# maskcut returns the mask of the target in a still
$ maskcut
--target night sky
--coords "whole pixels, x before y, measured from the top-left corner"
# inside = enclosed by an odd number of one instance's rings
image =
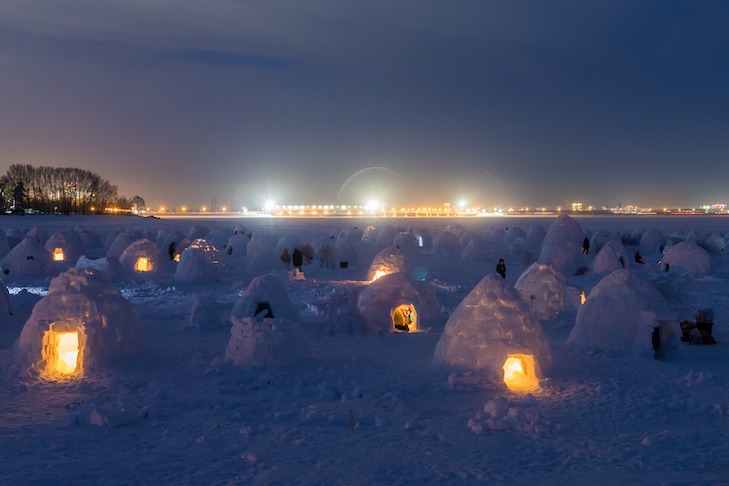
[[[373,198],[394,205],[436,204],[466,200],[477,205],[549,206],[576,201],[599,205],[692,206],[729,200],[729,1],[604,1],[368,0],[261,0],[257,1],[153,0],[3,0],[0,4],[0,174],[12,163],[88,168],[119,186],[121,195],[141,195],[150,206],[209,206],[214,195],[219,205],[259,207],[265,202],[362,204]]]

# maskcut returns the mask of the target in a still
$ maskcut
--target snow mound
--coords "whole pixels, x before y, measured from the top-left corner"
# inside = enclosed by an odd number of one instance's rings
[[[482,371],[487,379],[500,383],[504,377],[503,367],[510,356],[515,354],[534,355],[537,376],[540,372],[540,367],[548,367],[551,363],[551,351],[538,322],[517,291],[508,285],[505,280],[493,275],[488,275],[482,279],[457,307],[446,324],[443,334],[436,346],[433,361],[437,364],[444,364],[466,369]]]
[[[140,239],[130,244],[122,253],[119,259],[120,264],[124,272],[128,275],[132,275],[136,277],[153,276],[159,274],[167,260],[162,253],[157,245],[149,239]]]
[[[262,317],[283,318],[297,322],[299,321],[299,311],[291,300],[284,285],[276,276],[269,274],[255,277],[243,292],[234,305],[231,316],[232,322],[237,322],[245,318],[254,317],[263,313]]]
[[[125,231],[118,234],[110,245],[106,254],[107,257],[119,258],[128,245],[141,238],[141,234],[133,231]]]
[[[103,275],[87,269],[72,269],[51,280],[48,295],[37,302],[15,345],[19,363],[45,376],[66,378],[75,377],[117,359],[133,356],[142,352],[144,345],[140,322],[133,307]],[[53,352],[51,344],[58,333],[68,333],[76,335],[78,350],[75,369],[69,373],[61,372],[51,369]]]
[[[285,318],[267,318],[260,321],[254,318],[244,318],[235,320],[231,329],[231,336],[225,352],[225,358],[231,360],[235,366],[266,366],[277,364],[295,363],[311,358],[310,346],[301,326],[297,323]]]
[[[0,282],[0,316],[7,316],[12,315],[12,303],[9,292],[7,288],[1,280]]]
[[[402,273],[394,273],[382,277],[371,283],[360,292],[357,302],[358,309],[371,328],[381,332],[389,332],[394,330],[396,322],[401,326],[406,326],[408,331],[416,331],[430,326],[439,314],[439,307],[433,292],[427,283],[412,280]],[[407,313],[410,320],[405,322],[402,315],[397,314],[397,309],[401,306],[408,306]]]
[[[601,273],[606,274],[620,269],[629,268],[630,264],[633,260],[628,257],[627,252],[621,241],[614,239],[609,239],[601,248],[592,263],[592,272],[599,274]]]
[[[669,308],[667,302],[653,285],[636,271],[627,270],[618,270],[603,278],[590,292],[585,302],[578,311],[575,326],[569,336],[567,343],[586,350],[619,354],[630,353],[658,358],[669,357],[677,345],[678,327],[675,315]]]
[[[374,258],[367,272],[367,280],[372,281],[382,276],[394,273],[406,273],[406,265],[404,253],[395,247],[390,246],[380,251]]]
[[[460,243],[458,237],[454,234],[448,231],[442,231],[433,238],[432,249],[433,254],[448,257],[460,254]]]
[[[375,243],[377,246],[384,247],[390,246],[392,245],[397,234],[398,233],[396,228],[388,225],[379,230],[377,234],[375,239]]]
[[[189,319],[182,325],[182,329],[193,328],[198,330],[217,329],[221,327],[221,319],[218,304],[213,294],[203,295],[197,294],[191,308]]]
[[[662,262],[664,270],[678,270],[685,273],[696,275],[708,273],[711,269],[711,257],[709,253],[695,243],[686,241],[677,244],[665,249],[664,255]]]
[[[51,256],[45,249],[35,238],[26,237],[8,253],[0,262],[0,268],[3,274],[12,276],[19,275],[46,275],[51,272],[52,264]]]
[[[565,295],[566,281],[564,276],[550,265],[539,263],[533,263],[524,271],[515,284],[515,288],[534,313],[539,320],[549,320],[558,316],[565,308]]]
[[[216,248],[203,239],[196,239],[182,252],[173,277],[173,281],[177,283],[211,283],[220,280],[222,275],[223,265],[220,254]]]
[[[467,424],[470,430],[479,435],[484,433],[487,429],[493,431],[516,431],[539,435],[544,434],[547,430],[547,423],[544,419],[539,409],[537,399],[529,393],[523,400],[515,401],[509,401],[506,397],[500,396],[488,401],[484,406],[483,412],[470,419]]]
[[[579,224],[572,218],[566,215],[560,215],[550,226],[542,242],[540,255],[537,262],[550,264],[558,270],[567,276],[575,275],[582,266],[582,244],[585,236]]]

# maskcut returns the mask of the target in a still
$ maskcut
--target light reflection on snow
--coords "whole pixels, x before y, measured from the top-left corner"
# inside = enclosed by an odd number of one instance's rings
[[[16,295],[24,290],[32,294],[42,296],[46,296],[48,293],[48,289],[43,287],[7,287],[8,291],[9,291],[10,295]]]

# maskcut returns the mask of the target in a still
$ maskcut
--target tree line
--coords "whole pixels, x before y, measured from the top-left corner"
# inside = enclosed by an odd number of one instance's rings
[[[93,172],[76,168],[63,168],[17,164],[12,164],[0,179],[0,210],[4,213],[8,211],[19,213],[30,211],[45,213],[80,214],[102,213],[109,208],[117,208],[122,211],[130,211],[144,208],[144,200],[138,196],[131,198],[119,197],[117,187]]]

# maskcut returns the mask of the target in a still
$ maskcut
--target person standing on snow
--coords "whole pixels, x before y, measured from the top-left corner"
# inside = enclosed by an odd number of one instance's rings
[[[583,241],[582,250],[582,254],[586,255],[589,252],[590,244],[589,240],[586,236]]]
[[[501,277],[505,279],[506,272],[506,268],[505,263],[503,258],[501,258],[498,263],[496,267],[496,271]]]

